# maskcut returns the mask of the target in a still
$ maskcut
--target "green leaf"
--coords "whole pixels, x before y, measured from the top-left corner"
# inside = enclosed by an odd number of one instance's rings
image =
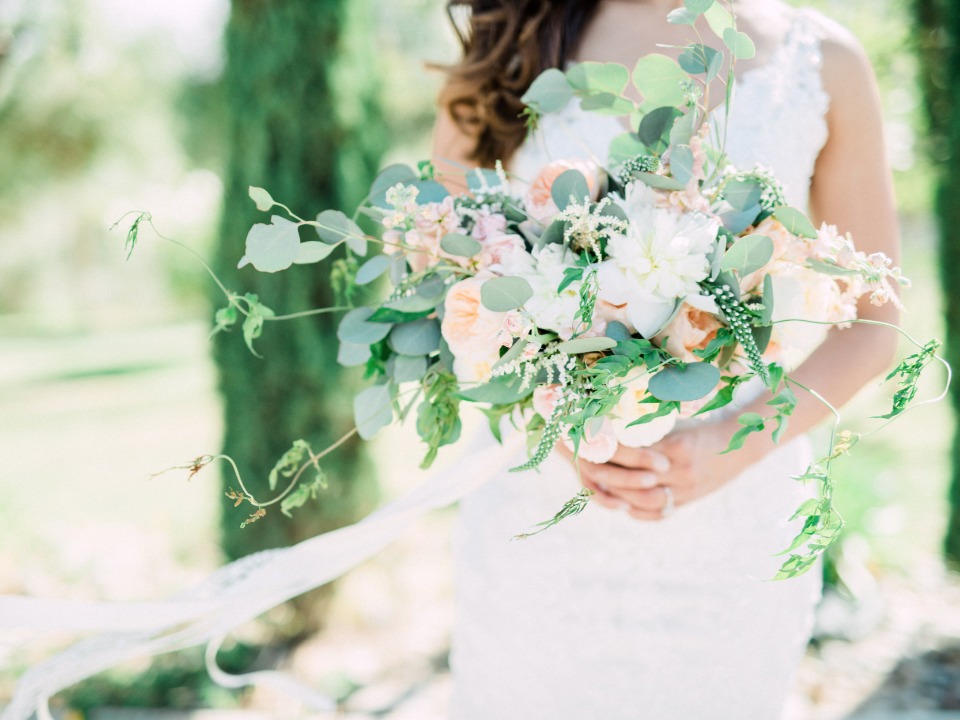
[[[467,184],[470,191],[476,193],[481,193],[492,187],[497,187],[501,184],[501,180],[496,172],[488,168],[473,168],[467,175]]]
[[[389,334],[388,343],[391,349],[398,354],[412,356],[428,355],[438,349],[441,332],[438,320],[425,318],[407,323],[395,325]]]
[[[527,91],[521,98],[522,102],[542,113],[548,113],[557,111],[563,108],[573,96],[573,90],[564,73],[557,68],[550,68],[539,75],[531,84]]]
[[[735,29],[735,22],[731,13],[724,7],[722,3],[716,2],[703,14],[713,32],[722,39],[725,31],[729,28]]]
[[[479,253],[482,249],[481,243],[475,239],[466,235],[456,233],[452,233],[443,237],[440,242],[441,249],[451,255],[470,258]]]
[[[759,203],[741,211],[733,210],[721,213],[721,218],[724,228],[734,235],[738,235],[752,225],[756,224],[756,221],[762,210]]]
[[[666,367],[651,378],[648,385],[649,391],[652,395],[662,401],[676,401],[683,402],[695,400],[706,396],[715,388],[720,381],[720,371],[714,366],[708,363],[697,362],[683,365],[671,365]]]
[[[367,250],[367,240],[361,228],[341,211],[333,210],[325,210],[318,214],[316,221],[319,226],[315,226],[320,239],[327,243],[334,244],[345,241],[352,252],[363,257]]]
[[[551,196],[558,209],[562,211],[572,203],[582,203],[590,197],[590,190],[586,179],[580,171],[571,168],[562,173],[554,182],[551,189]]]
[[[688,145],[695,131],[694,125],[698,116],[696,109],[691,109],[675,121],[670,132],[670,145]]]
[[[560,343],[555,347],[559,351],[568,354],[580,354],[594,352],[599,352],[612,349],[617,346],[618,342],[612,338],[606,337],[592,337],[588,338],[577,338]]]
[[[418,382],[425,376],[428,364],[428,360],[426,356],[419,356],[397,355],[392,358],[392,377],[395,383],[412,382]]]
[[[818,272],[833,276],[850,276],[859,275],[858,271],[841,267],[829,261],[824,261],[816,259],[809,259],[806,266]]]
[[[660,107],[677,107],[683,104],[685,100],[683,85],[689,81],[689,77],[675,60],[659,53],[654,53],[641,57],[637,62],[632,73],[632,82],[643,98],[642,110],[650,110]]]
[[[768,237],[760,235],[748,235],[737,240],[726,252],[721,262],[722,271],[737,272],[739,276],[743,277],[761,268],[771,260],[774,250],[773,241]]]
[[[492,278],[486,281],[481,287],[481,302],[487,309],[498,312],[508,312],[522,307],[533,295],[533,290],[528,281],[522,278],[514,276]]]
[[[457,397],[467,401],[489,403],[495,405],[504,405],[516,403],[533,393],[533,383],[526,383],[527,387],[523,389],[523,379],[515,375],[500,377],[486,383],[456,393]]]
[[[606,331],[606,335],[611,338],[617,341],[618,344],[632,339],[631,334],[625,325],[617,321],[611,321],[607,323]]]
[[[679,403],[675,402],[660,402],[656,411],[642,415],[628,424],[627,428],[649,423],[655,420],[669,415],[676,411],[679,411]]]
[[[571,284],[582,279],[584,273],[584,269],[580,267],[568,267],[564,269],[564,276],[557,288],[557,294],[561,293]]]
[[[763,325],[770,325],[774,309],[774,292],[772,276],[766,275],[763,280],[762,299],[763,308],[759,317],[759,322]]]
[[[772,214],[789,232],[800,237],[811,239],[816,239],[818,236],[817,230],[805,215],[800,211],[794,208],[785,206],[775,209]]]
[[[357,271],[355,279],[356,284],[361,285],[365,285],[371,283],[385,273],[389,268],[392,262],[392,258],[383,254],[375,255],[362,264]]]
[[[550,224],[539,238],[537,242],[537,247],[543,247],[548,244],[559,244],[563,242],[566,225],[565,221],[559,220],[555,220]]]
[[[337,362],[342,366],[347,367],[360,367],[365,365],[371,357],[371,350],[369,345],[365,344],[358,344],[341,341],[338,348]]]
[[[263,211],[267,211],[271,209],[275,203],[270,194],[265,189],[251,185],[248,190],[249,197],[254,201],[258,210]]]
[[[736,59],[741,60],[745,60],[752,59],[756,53],[756,48],[754,43],[747,34],[736,30],[731,27],[727,27],[723,32],[722,38],[725,44],[730,50]]]
[[[515,342],[500,358],[491,368],[495,370],[511,363],[520,357],[524,350],[531,343],[523,338]]]
[[[449,191],[441,184],[433,180],[420,180],[411,183],[418,191],[416,202],[421,205],[429,203],[441,202],[450,195]]]
[[[684,0],[684,4],[685,8],[694,13],[698,14],[702,14],[711,8],[715,0]]]
[[[651,111],[644,116],[639,125],[638,134],[639,139],[655,154],[663,152],[668,146],[670,132],[676,119],[682,115],[681,111],[675,107],[660,107]]]
[[[403,312],[399,310],[383,307],[376,309],[372,315],[366,321],[376,323],[404,323],[426,317],[432,313],[432,309],[425,310],[418,312]]]
[[[705,74],[705,82],[709,83],[718,76],[723,62],[723,54],[711,47],[699,43],[688,46],[681,54],[678,59],[681,68],[692,75]]]
[[[569,83],[575,90],[590,92],[607,92],[616,95],[622,94],[629,80],[629,71],[623,65],[616,63],[581,62],[575,64],[567,71],[566,76]]]
[[[370,322],[369,318],[373,315],[374,310],[369,307],[361,307],[350,311],[343,318],[338,327],[337,336],[340,341],[356,344],[369,345],[384,339],[389,333],[391,329],[391,324],[380,322]]]
[[[670,152],[670,167],[671,173],[676,181],[685,186],[693,179],[693,175],[695,159],[692,149],[686,145],[680,145],[672,148]]]
[[[399,164],[394,164],[382,169],[372,183],[369,195],[369,204],[383,208],[390,209],[391,205],[385,201],[386,191],[398,184],[412,184],[419,180],[419,174],[407,165]]]
[[[621,116],[631,114],[637,107],[629,100],[619,95],[607,92],[591,92],[583,97],[581,101],[581,109],[588,112],[594,112],[603,115]]]
[[[682,8],[677,8],[668,13],[667,18],[668,23],[679,25],[695,25],[698,15],[689,11],[688,9],[681,7]]]
[[[635,133],[629,132],[616,136],[610,144],[608,152],[608,158],[611,165],[619,165],[626,161],[642,154],[646,154],[647,150],[646,146],[641,143]]]
[[[652,188],[674,191],[684,190],[686,187],[674,179],[663,175],[648,173],[638,173],[636,177],[642,182]]]
[[[295,264],[309,264],[321,261],[330,255],[336,248],[336,246],[317,241],[305,241],[300,243],[297,257],[294,261]]]
[[[737,420],[739,425],[746,427],[761,427],[764,425],[765,419],[759,414],[755,412],[748,412],[740,415]]]
[[[743,211],[758,205],[762,194],[762,189],[757,181],[752,179],[744,178],[732,180],[725,185],[723,189],[723,197],[733,209]]]
[[[360,437],[366,440],[372,439],[380,430],[393,422],[393,410],[392,399],[389,385],[382,384],[367,388],[359,393],[354,399],[354,418]]]
[[[694,414],[695,416],[708,413],[726,406],[732,402],[734,396],[735,384],[729,384],[719,390],[708,403]]]
[[[260,272],[277,272],[290,267],[298,258],[300,242],[298,224],[279,216],[273,215],[269,225],[260,223],[253,225],[246,238],[246,252],[237,267],[242,267],[250,262]]]

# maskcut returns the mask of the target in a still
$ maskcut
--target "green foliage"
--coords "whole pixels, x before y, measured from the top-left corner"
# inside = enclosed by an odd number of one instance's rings
[[[520,308],[533,296],[533,290],[528,281],[518,276],[505,276],[488,279],[481,287],[481,303],[489,310],[500,312],[506,312]]]
[[[429,373],[423,384],[424,399],[417,408],[417,429],[420,436],[427,446],[427,452],[421,464],[421,468],[429,468],[435,460],[439,448],[452,443],[459,439],[461,431],[461,422],[459,418],[460,399],[457,395],[458,385],[456,377],[450,373],[435,371]]]
[[[877,417],[884,419],[891,419],[904,412],[917,393],[917,384],[924,369],[936,360],[936,352],[942,346],[939,341],[934,340],[929,342],[918,352],[907,357],[886,377],[887,381],[898,377],[898,388],[893,397],[893,403],[890,412]]]

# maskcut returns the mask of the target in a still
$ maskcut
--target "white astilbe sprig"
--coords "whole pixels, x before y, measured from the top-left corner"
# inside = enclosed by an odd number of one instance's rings
[[[564,241],[571,249],[582,251],[588,250],[594,254],[597,260],[601,259],[600,241],[626,232],[629,226],[628,221],[603,211],[612,204],[612,200],[608,197],[595,204],[589,202],[569,204],[555,219],[565,221]]]
[[[571,373],[576,369],[576,362],[574,357],[548,347],[544,352],[537,352],[538,346],[531,343],[525,349],[533,351],[528,358],[524,354],[510,362],[496,367],[491,373],[491,377],[509,376],[514,375],[521,378],[520,392],[525,392],[540,378],[544,384],[557,384],[565,387],[569,385],[572,377]]]

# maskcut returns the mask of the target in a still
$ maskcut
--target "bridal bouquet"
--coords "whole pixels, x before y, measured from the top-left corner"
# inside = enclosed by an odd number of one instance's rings
[[[744,413],[726,451],[737,450],[749,434],[770,429],[778,442],[803,389],[789,374],[821,343],[830,327],[855,322],[857,301],[867,294],[873,303],[898,302],[894,286],[907,282],[885,256],[859,253],[851,239],[827,224],[816,229],[801,211],[788,205],[778,180],[763,167],[737,168],[727,160],[708,93],[725,66],[728,108],[735,60],[752,55],[752,44],[720,3],[702,3],[702,13],[685,5],[670,21],[692,24],[702,15],[726,47],[723,52],[699,43],[686,47],[677,62],[661,54],[642,57],[633,71],[612,63],[583,63],[542,74],[525,95],[529,125],[575,101],[585,110],[626,117],[635,129],[614,141],[606,167],[596,160],[557,158],[533,178],[514,178],[502,167],[465,171],[467,192],[452,195],[439,181],[432,164],[387,166],[374,181],[367,200],[352,218],[337,210],[325,210],[311,220],[300,218],[259,187],[249,190],[260,211],[283,210],[250,230],[242,263],[268,273],[323,260],[342,247],[350,259],[348,283],[382,288],[381,298],[368,306],[346,307],[338,331],[340,364],[363,368],[371,384],[354,399],[356,433],[366,439],[393,422],[412,416],[426,448],[423,466],[430,466],[440,448],[458,441],[464,402],[481,407],[498,439],[504,417],[527,435],[528,459],[514,470],[536,469],[560,441],[589,462],[606,463],[620,445],[647,446],[663,438],[680,418],[735,410],[738,387],[751,384],[755,398],[766,387],[770,414]],[[806,520],[780,575],[802,574],[834,539],[843,524],[831,501],[830,461],[851,446],[856,436],[836,433],[830,456],[813,464],[802,478],[818,481],[820,492],[797,511]],[[300,440],[279,460],[270,483],[291,477],[280,508],[288,512],[319,492],[321,457]],[[255,297],[228,293],[229,303],[216,317],[219,331],[241,321],[250,348],[272,312]],[[928,343],[891,373],[901,381],[889,418],[902,412],[915,393],[919,372],[935,358],[936,343]],[[582,510],[591,494],[584,490],[543,527]],[[251,521],[263,516],[266,507],[243,489],[231,497],[257,507]],[[313,226],[318,238],[301,242],[299,226]],[[357,224],[363,215],[379,229],[368,234]],[[313,481],[303,479],[308,467],[318,470]]]

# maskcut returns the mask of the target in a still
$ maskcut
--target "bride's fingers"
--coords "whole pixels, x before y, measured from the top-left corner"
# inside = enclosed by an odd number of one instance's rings
[[[645,490],[611,490],[610,494],[616,499],[618,499],[628,504],[631,510],[636,510],[641,512],[656,513],[661,513],[667,503],[666,495],[662,487]]]
[[[660,473],[664,473],[670,471],[671,463],[669,457],[663,453],[649,448],[636,448],[626,447],[621,445],[612,458],[612,462],[621,466],[637,469],[648,469]]]
[[[596,465],[591,463],[581,463],[581,473],[588,476],[592,481],[611,489],[641,490],[653,488],[662,483],[659,475],[653,472],[622,467],[611,464]]]
[[[626,502],[616,497],[610,493],[603,487],[583,477],[581,478],[583,486],[594,493],[591,500],[597,502],[602,506],[612,510],[621,510],[630,507]]]

